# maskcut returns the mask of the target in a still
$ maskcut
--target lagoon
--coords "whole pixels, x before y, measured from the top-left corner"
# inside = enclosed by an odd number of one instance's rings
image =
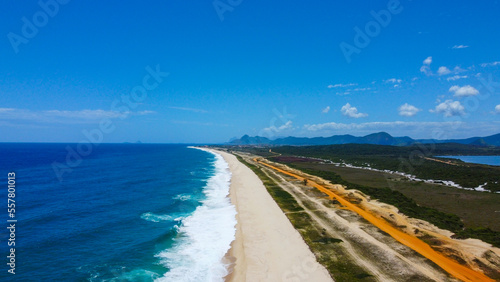
[[[436,157],[445,158],[449,158],[458,159],[468,163],[483,164],[496,166],[500,166],[500,156],[438,156]]]

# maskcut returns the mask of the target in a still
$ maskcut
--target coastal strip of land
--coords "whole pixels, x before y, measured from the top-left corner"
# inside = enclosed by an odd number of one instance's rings
[[[307,181],[307,185],[313,187],[326,194],[331,198],[339,202],[348,209],[356,213],[372,224],[388,234],[401,243],[407,246],[438,265],[444,270],[453,276],[463,281],[494,281],[483,274],[458,263],[450,258],[446,257],[432,249],[429,245],[417,238],[401,231],[392,226],[386,222],[376,217],[370,213],[351,203],[338,195],[334,192],[311,180],[264,162],[254,159],[254,161],[272,169],[293,177],[300,181]]]
[[[237,216],[236,237],[226,259],[231,264],[229,268],[231,273],[226,277],[226,281],[333,281],[328,272],[317,260],[298,232],[294,228],[288,219],[266,190],[261,180],[246,166],[238,161],[234,155],[220,151],[214,151],[222,155],[228,164],[232,174],[230,190],[230,197],[237,210]]]

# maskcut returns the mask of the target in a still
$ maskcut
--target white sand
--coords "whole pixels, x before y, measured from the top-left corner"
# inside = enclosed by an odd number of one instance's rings
[[[238,161],[235,156],[221,151],[216,151],[228,162],[232,175],[230,190],[231,201],[236,206],[237,214],[236,238],[228,255],[228,260],[235,262],[232,274],[226,278],[230,281],[333,281],[325,268],[317,262],[315,257],[283,212],[269,194],[261,181],[248,167]]]

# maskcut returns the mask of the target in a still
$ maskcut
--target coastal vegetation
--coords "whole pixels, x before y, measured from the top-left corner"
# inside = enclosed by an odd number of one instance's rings
[[[454,237],[459,239],[474,238],[482,240],[500,248],[500,232],[495,231],[488,227],[466,227],[460,217],[454,214],[437,210],[437,209],[417,204],[415,200],[396,190],[393,190],[387,187],[371,187],[366,185],[362,185],[347,181],[335,172],[322,170],[317,168],[313,169],[308,163],[303,161],[293,162],[293,158],[279,157],[271,157],[272,161],[280,162],[294,168],[309,174],[318,176],[333,183],[345,185],[349,189],[355,189],[360,191],[374,199],[378,199],[380,201],[394,206],[398,208],[400,212],[410,217],[425,220],[443,229],[449,230],[455,233]]]
[[[428,179],[446,181],[451,181],[463,187],[470,188],[482,187],[493,192],[500,192],[500,167],[476,164],[465,163],[458,160],[451,160],[444,162],[437,161],[434,156],[453,155],[500,155],[500,147],[488,147],[457,144],[419,144],[408,146],[392,146],[361,144],[344,144],[342,145],[314,146],[295,147],[291,146],[274,147],[271,151],[286,156],[301,156],[324,159],[337,163],[383,170],[395,171],[412,175],[420,179]]]

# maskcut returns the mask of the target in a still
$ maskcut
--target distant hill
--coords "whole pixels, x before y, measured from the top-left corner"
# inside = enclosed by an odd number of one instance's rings
[[[463,139],[449,139],[445,140],[427,139],[416,140],[417,142],[424,143],[454,143],[470,145],[489,146],[500,146],[500,133],[498,134],[497,134],[485,137],[474,137]]]
[[[464,139],[450,139],[446,140],[426,139],[413,139],[407,136],[401,137],[394,137],[385,132],[380,132],[367,135],[362,137],[358,137],[351,135],[336,135],[328,137],[315,137],[311,138],[303,137],[291,137],[280,138],[272,140],[265,137],[256,136],[252,137],[245,135],[238,139],[232,140],[225,144],[232,145],[292,145],[297,146],[316,145],[320,145],[355,144],[369,144],[382,145],[403,146],[418,143],[454,143],[481,146],[500,146],[500,134],[484,137],[475,137]]]

